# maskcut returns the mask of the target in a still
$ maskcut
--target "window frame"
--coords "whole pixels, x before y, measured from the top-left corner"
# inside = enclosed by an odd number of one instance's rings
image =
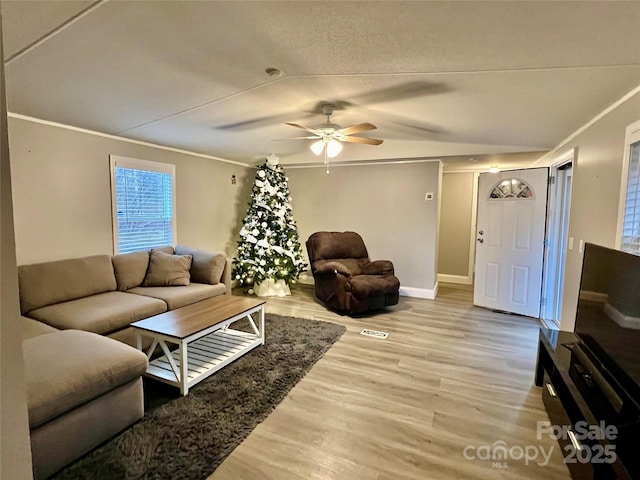
[[[109,155],[110,163],[111,199],[112,223],[113,245],[113,254],[119,254],[119,237],[117,208],[116,185],[115,171],[117,167],[154,172],[171,174],[172,202],[172,240],[174,245],[178,244],[177,239],[176,181],[176,165],[115,155]]]
[[[631,149],[632,145],[640,142],[640,120],[639,120],[626,127],[623,157],[621,178],[619,204],[618,209],[618,217],[615,248],[622,251],[622,243],[624,228],[624,221],[626,205],[626,200],[628,188],[629,172]],[[630,253],[639,254],[638,252],[628,252]],[[636,197],[640,200],[640,194]],[[640,182],[638,183],[640,187]]]

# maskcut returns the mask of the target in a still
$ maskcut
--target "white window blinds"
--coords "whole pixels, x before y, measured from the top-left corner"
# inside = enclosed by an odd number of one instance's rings
[[[640,141],[630,145],[626,196],[623,217],[621,250],[638,255],[640,255]]]
[[[175,167],[170,165],[112,156],[112,195],[115,253],[125,253],[165,245],[173,245],[175,241]]]

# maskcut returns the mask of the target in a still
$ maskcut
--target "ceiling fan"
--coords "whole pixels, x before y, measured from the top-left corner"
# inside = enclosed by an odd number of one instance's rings
[[[345,127],[339,125],[331,122],[331,116],[336,108],[334,104],[327,103],[320,106],[323,113],[326,117],[326,122],[313,128],[306,127],[295,123],[286,123],[287,125],[304,130],[312,134],[312,136],[295,137],[299,139],[318,139],[309,147],[317,156],[324,152],[325,158],[325,164],[328,164],[328,158],[332,158],[339,154],[342,149],[341,142],[345,142],[365,144],[377,146],[383,143],[383,140],[371,138],[353,136],[356,134],[376,129],[376,126],[367,122]]]

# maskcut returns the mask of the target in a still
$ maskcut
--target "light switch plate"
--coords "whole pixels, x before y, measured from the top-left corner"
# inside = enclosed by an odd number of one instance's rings
[[[431,192],[427,192],[425,195],[425,200],[433,200],[434,196],[435,195]]]

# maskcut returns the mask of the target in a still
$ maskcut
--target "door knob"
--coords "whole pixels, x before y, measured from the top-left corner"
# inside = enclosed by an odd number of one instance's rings
[[[479,235],[483,235],[484,231],[483,233],[483,230],[479,230],[478,234],[479,232]]]
[[[479,238],[476,240],[480,243],[483,243],[484,239],[483,241],[483,238]]]

